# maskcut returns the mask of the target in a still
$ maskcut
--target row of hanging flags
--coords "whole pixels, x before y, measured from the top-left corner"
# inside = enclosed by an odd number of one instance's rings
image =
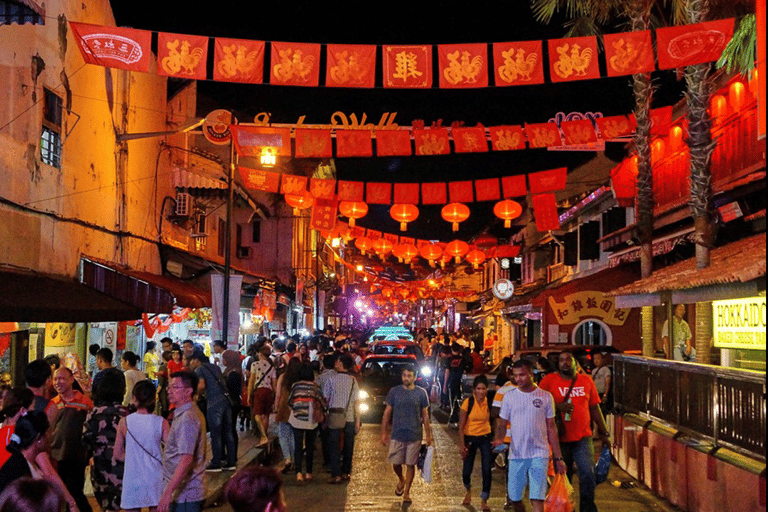
[[[597,36],[531,41],[486,43],[422,45],[355,45],[259,41],[157,32],[157,73],[165,76],[190,79],[262,84],[266,73],[270,85],[318,87],[320,83],[321,55],[325,47],[325,87],[375,88],[378,49],[381,48],[382,87],[397,89],[427,89],[433,87],[433,56],[437,55],[437,86],[448,89],[488,87],[493,76],[495,86],[531,85],[545,83],[545,66],[551,83],[601,78]],[[606,35],[602,36],[607,77],[612,77],[651,72],[657,69],[663,70],[716,61],[734,33],[734,18],[704,23]],[[140,72],[150,72],[152,31],[69,22],[78,46],[86,63]],[[212,61],[209,68],[209,39],[213,39]],[[654,55],[653,32],[658,50]]]

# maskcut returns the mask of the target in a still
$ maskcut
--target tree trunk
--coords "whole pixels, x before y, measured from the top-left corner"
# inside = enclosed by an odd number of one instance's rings
[[[696,330],[694,342],[694,346],[696,350],[696,362],[703,364],[711,364],[711,356],[713,333],[713,314],[711,302],[697,302],[695,311],[696,319]]]

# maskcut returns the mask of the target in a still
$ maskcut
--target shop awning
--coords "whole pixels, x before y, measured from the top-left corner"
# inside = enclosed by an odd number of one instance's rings
[[[32,0],[0,0],[0,25],[17,24],[24,24],[29,23],[35,25],[45,25],[45,9],[37,4]]]
[[[141,317],[141,309],[123,302],[72,279],[29,271],[1,269],[0,277],[0,322],[97,322],[135,320]]]
[[[613,290],[607,295],[616,296],[616,307],[633,307],[659,305],[667,301],[675,303],[690,303],[751,296],[765,290],[766,260],[766,234],[762,233],[715,249],[710,252],[710,267],[698,269],[694,257],[656,271],[649,277]]]
[[[81,261],[81,278],[83,283],[114,298],[138,308],[141,312],[172,314],[174,306],[195,308],[211,306],[211,295],[209,291],[201,289],[186,283],[176,278],[128,269],[111,263],[84,258]]]

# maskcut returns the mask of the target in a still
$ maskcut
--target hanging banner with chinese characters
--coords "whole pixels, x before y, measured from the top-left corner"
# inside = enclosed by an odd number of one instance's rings
[[[523,41],[521,42],[495,43],[493,47],[496,86],[531,85],[544,83],[544,61],[541,41]]]
[[[489,128],[491,137],[492,147],[493,151],[499,151],[520,150],[526,148],[525,138],[525,132],[522,126],[498,126]]]
[[[415,144],[416,154],[420,156],[429,155],[446,155],[450,154],[450,141],[447,128],[433,128],[431,129],[414,129],[413,131]]]
[[[376,150],[377,156],[412,156],[411,137],[410,132],[406,130],[378,130],[375,132],[376,140]]]
[[[338,202],[334,200],[316,199],[312,207],[310,225],[312,229],[330,231],[335,227],[337,220],[337,212]]]
[[[305,129],[297,128],[295,131],[295,154],[296,158],[333,158],[333,150],[331,130],[311,129]]]
[[[319,72],[321,44],[298,43],[272,42],[270,83],[274,85],[286,85],[316,87],[319,83]]]
[[[419,183],[394,183],[394,204],[419,204]]]
[[[651,31],[639,31],[625,33],[604,35],[604,40],[608,77],[647,73],[655,71],[655,65],[651,35]]]
[[[258,190],[275,193],[279,192],[280,174],[273,172],[264,170],[247,168],[248,167],[238,166],[239,172],[243,181],[244,186],[249,189]]]
[[[336,130],[337,157],[368,157],[372,156],[372,134],[370,130]]]
[[[488,152],[488,146],[485,127],[481,126],[468,128],[462,127],[452,128],[451,132],[454,143],[456,153]]]
[[[267,148],[278,156],[291,156],[291,128],[286,128],[272,127],[229,125],[234,135],[235,150],[239,156],[252,156],[256,157],[260,156],[263,150]]]
[[[70,26],[74,35],[78,47],[85,62],[105,67],[124,69],[129,71],[148,72],[150,63],[151,51],[151,38],[152,34],[150,31],[101,26],[82,23],[70,22]]]
[[[527,124],[526,122],[525,128],[530,148],[539,148],[554,147],[563,145],[562,140],[558,126],[554,123],[541,123]]]
[[[532,203],[537,231],[544,232],[559,229],[560,225],[557,209],[557,202],[554,193],[546,193],[532,196]]]
[[[448,204],[447,195],[447,183],[437,182],[435,183],[421,183],[422,200],[422,204],[427,205],[444,204]]]
[[[158,74],[178,78],[204,80],[207,78],[206,71],[208,48],[208,38],[203,36],[194,36],[159,32],[158,37]]]
[[[361,202],[363,201],[365,189],[365,183],[361,182],[340,180],[338,183],[338,197],[340,201]]]
[[[374,88],[376,57],[376,45],[346,45],[328,44],[327,49],[326,85],[327,87]]]
[[[216,38],[214,46],[214,57],[213,76],[214,80],[244,83],[259,84],[263,81],[265,42],[249,40]]]
[[[427,89],[432,87],[432,45],[404,46],[396,46],[384,45],[383,50],[383,79],[385,88],[418,88]]]
[[[560,82],[577,80],[594,79],[600,77],[598,58],[597,38],[594,36],[549,40],[548,44],[550,60],[550,77],[553,82]]]
[[[561,325],[574,325],[586,318],[595,318],[611,326],[623,326],[630,314],[630,309],[615,308],[614,297],[609,297],[599,291],[581,291],[564,297],[560,302],[550,295],[548,301],[557,322]]]
[[[681,68],[686,66],[715,61],[719,58],[723,50],[733,36],[734,24],[734,19],[727,19],[698,24],[661,28],[657,30],[657,40],[659,69]]]
[[[488,87],[488,81],[487,44],[462,44],[438,45],[439,79],[439,88],[467,88]]]

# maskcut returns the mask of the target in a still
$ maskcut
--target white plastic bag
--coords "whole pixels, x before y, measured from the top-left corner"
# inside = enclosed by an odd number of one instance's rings
[[[428,484],[432,482],[432,478],[434,453],[434,447],[429,445],[426,449],[426,453],[424,459],[423,467],[421,469],[421,475],[423,480]]]

